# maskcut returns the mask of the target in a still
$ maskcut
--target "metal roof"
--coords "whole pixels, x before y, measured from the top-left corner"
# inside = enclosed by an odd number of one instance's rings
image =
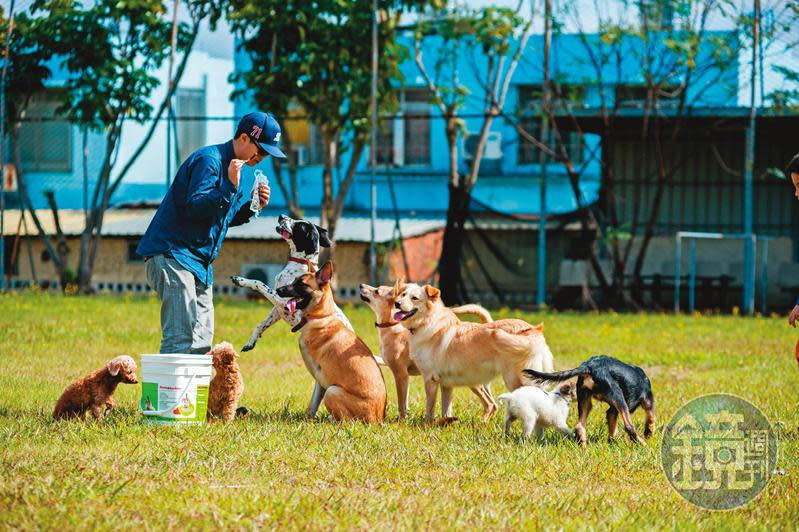
[[[138,237],[144,234],[155,212],[155,209],[109,209],[105,214],[102,235],[107,236],[123,236]],[[280,240],[276,231],[277,215],[267,215],[253,219],[245,225],[230,228],[226,238],[235,239]],[[336,242],[370,242],[370,219],[366,217],[350,217],[344,216],[338,222],[336,232]],[[419,236],[445,228],[445,219],[430,219],[404,218],[399,221],[403,238]],[[84,214],[82,210],[65,210],[59,210],[60,224],[65,235],[72,236],[80,235],[84,227]],[[393,240],[395,223],[394,218],[377,218],[375,228],[375,241],[386,242]],[[20,220],[20,210],[7,210],[5,214],[4,227],[4,235],[16,235]],[[48,209],[36,210],[37,215],[47,234],[55,234],[55,226],[52,214]],[[37,232],[29,213],[25,212],[25,223],[21,227],[20,234],[36,236]]]

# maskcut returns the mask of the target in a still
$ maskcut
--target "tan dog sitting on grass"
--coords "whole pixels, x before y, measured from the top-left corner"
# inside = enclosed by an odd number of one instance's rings
[[[336,316],[336,309],[330,284],[333,274],[333,262],[328,262],[316,273],[306,273],[296,278],[292,284],[277,288],[279,297],[290,298],[286,306],[303,311],[303,318],[293,330],[299,331],[299,346],[306,367],[323,390],[322,401],[336,421],[358,420],[369,423],[382,422],[385,417],[387,395],[382,373],[366,344]]]
[[[208,354],[212,356],[215,374],[210,383],[208,399],[207,419],[220,418],[227,423],[235,419],[238,402],[244,392],[244,384],[242,375],[237,362],[239,355],[229,342],[223,342],[216,345]]]
[[[132,357],[125,355],[112,358],[105,366],[86,375],[70,384],[61,395],[56,404],[53,414],[54,419],[71,418],[75,417],[85,420],[90,412],[97,421],[116,406],[112,397],[117,387],[120,382],[131,384],[139,383],[136,377],[136,363]]]

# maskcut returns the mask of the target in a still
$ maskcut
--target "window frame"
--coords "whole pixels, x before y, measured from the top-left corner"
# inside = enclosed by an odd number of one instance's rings
[[[73,153],[74,146],[73,137],[73,126],[67,119],[57,117],[56,110],[60,106],[59,96],[61,89],[47,88],[32,96],[21,123],[20,130],[15,143],[14,150],[20,161],[23,171],[29,172],[52,173],[72,173],[74,168]],[[57,148],[65,150],[63,159],[56,161],[44,161],[42,157],[46,150],[52,150]],[[65,125],[67,132],[66,136],[45,131],[46,125],[52,123]],[[35,142],[34,159],[28,159],[23,152],[22,144]],[[40,128],[29,132],[22,129],[26,128]],[[36,107],[41,106],[41,110]]]

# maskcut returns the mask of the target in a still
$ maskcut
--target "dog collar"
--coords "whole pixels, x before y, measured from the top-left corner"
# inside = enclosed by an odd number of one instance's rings
[[[327,318],[335,314],[331,314],[320,316],[310,316],[308,317],[304,316],[298,324],[291,328],[291,332],[296,332],[303,328],[309,321],[317,320]]]
[[[376,322],[374,324],[376,328],[389,328],[399,324],[399,322],[384,322],[380,323]]]
[[[294,256],[289,256],[289,261],[297,263],[306,265],[309,269],[314,268],[318,268],[318,263],[312,261],[308,259],[293,257]]]

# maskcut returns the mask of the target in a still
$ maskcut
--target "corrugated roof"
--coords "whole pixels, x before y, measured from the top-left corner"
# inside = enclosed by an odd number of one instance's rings
[[[109,209],[105,214],[102,235],[107,236],[140,236],[144,234],[156,209]],[[227,239],[235,239],[280,240],[279,236],[276,232],[277,216],[268,215],[259,217],[241,226],[230,228]],[[336,236],[337,242],[370,242],[370,219],[366,217],[345,217],[338,221]],[[405,218],[400,221],[402,236],[406,238],[422,235],[445,228],[445,219],[411,219]],[[82,210],[60,210],[59,216],[62,229],[66,235],[79,235],[84,227],[84,215]],[[395,222],[393,218],[377,218],[375,228],[375,241],[386,242],[393,240]],[[21,210],[10,210],[5,212],[4,235],[15,235],[19,226]],[[52,214],[49,210],[37,210],[37,215],[48,234],[55,234],[55,226]],[[24,225],[20,232],[24,234],[38,234],[29,213],[26,213],[27,232]]]

